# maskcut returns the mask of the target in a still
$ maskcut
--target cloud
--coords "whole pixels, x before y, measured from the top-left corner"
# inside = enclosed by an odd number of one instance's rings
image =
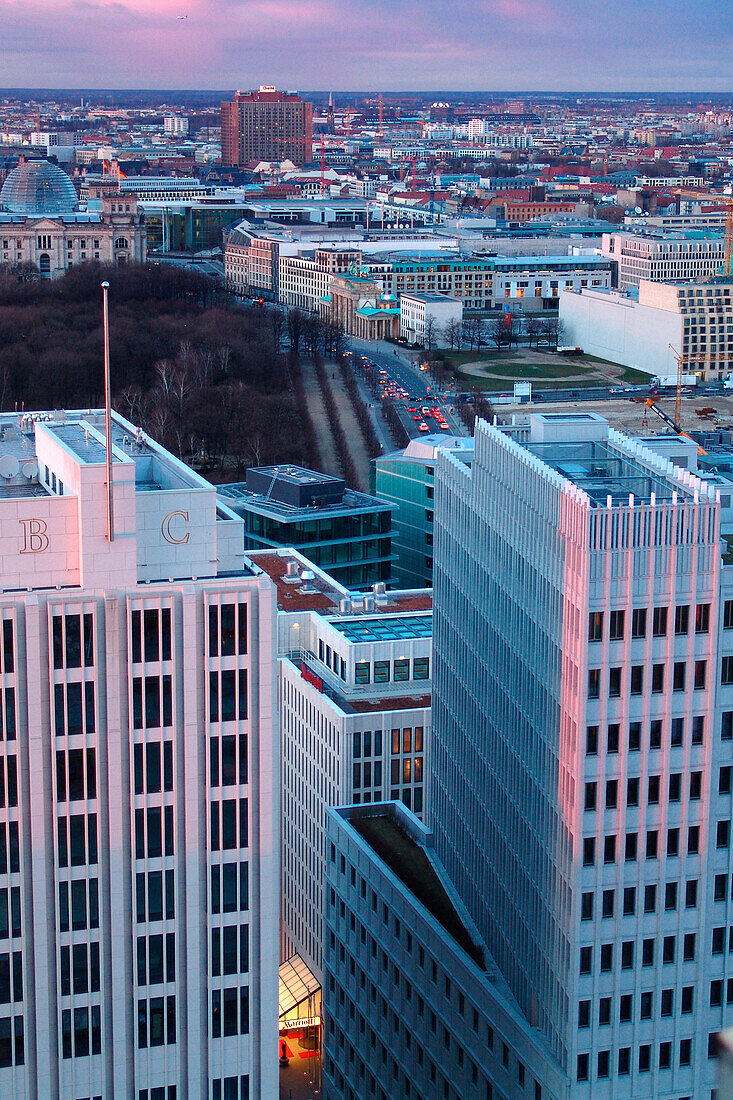
[[[697,0],[618,0],[612,6],[604,0],[75,0],[0,0],[0,83],[19,86],[232,87],[274,82],[289,87],[416,89],[542,89],[727,88],[727,76],[720,60],[733,45],[733,5]]]

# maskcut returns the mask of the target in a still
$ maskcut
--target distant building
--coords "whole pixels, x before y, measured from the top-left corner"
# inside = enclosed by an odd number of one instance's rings
[[[393,506],[370,495],[346,488],[342,479],[292,465],[249,468],[244,484],[220,485],[220,496],[245,520],[245,549],[252,550],[292,546],[350,589],[364,588],[379,582],[390,582],[392,578],[392,520]]]
[[[166,115],[164,119],[164,127],[165,133],[174,135],[181,134],[189,134],[189,118],[184,116]]]
[[[298,93],[277,91],[273,86],[261,86],[257,92],[237,92],[232,101],[221,102],[222,160],[223,165],[241,166],[262,161],[281,162],[288,159],[299,166],[312,161],[312,139],[313,135],[312,104],[302,101]]]
[[[439,449],[444,449],[462,457],[463,461],[469,461],[474,447],[473,437],[457,438],[446,433],[447,436],[429,435],[423,439],[412,440],[404,450],[382,455],[373,460],[373,487],[377,496],[396,506],[393,521],[393,546],[396,556],[394,571],[397,585],[402,588],[432,587],[433,567],[434,495],[435,463]]]
[[[112,193],[99,200],[99,210],[81,209],[74,186],[69,176],[57,166],[44,160],[22,162],[9,173],[0,191],[0,267],[6,265],[31,264],[37,268],[42,278],[55,278],[74,266],[89,260],[110,263],[144,262],[146,258],[146,232],[142,215],[138,212],[136,195]]]
[[[342,327],[345,332],[360,339],[373,340],[399,336],[400,311],[397,297],[383,290],[378,279],[361,276],[333,274],[329,276],[327,293],[320,305],[321,313],[327,319]]]
[[[445,295],[412,293],[400,295],[400,336],[409,343],[425,344],[428,336],[433,347],[446,347],[450,342],[447,335],[447,326],[461,325],[463,317],[463,301]]]
[[[634,288],[643,280],[658,282],[670,282],[680,280],[699,280],[715,275],[721,267],[724,257],[724,235],[720,230],[699,228],[694,230],[627,232],[603,234],[601,252],[618,267],[617,285],[622,289]]]
[[[582,347],[585,352],[603,359],[647,371],[651,374],[677,374],[676,351],[684,356],[684,371],[698,374],[702,380],[717,380],[733,369],[733,280],[718,276],[702,282],[654,282],[642,280],[638,288],[638,297],[628,293],[590,289],[566,289],[561,293],[559,317],[564,329],[563,342],[568,345]]]

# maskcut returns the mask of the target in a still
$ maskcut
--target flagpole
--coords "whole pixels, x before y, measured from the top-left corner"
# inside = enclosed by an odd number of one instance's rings
[[[104,363],[105,418],[106,454],[107,502],[107,539],[110,543],[114,540],[113,511],[112,464],[111,431],[111,393],[110,370],[109,339],[108,298],[109,283],[105,280],[101,285],[103,293],[103,329]]]

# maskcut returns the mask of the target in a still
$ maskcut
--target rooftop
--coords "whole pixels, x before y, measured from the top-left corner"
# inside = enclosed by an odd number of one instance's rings
[[[407,832],[391,803],[385,803],[366,807],[355,806],[338,811],[382,861],[480,968],[485,969],[484,952],[469,931],[451,899],[426,848]]]
[[[631,494],[639,501],[649,501],[653,493],[657,500],[671,500],[674,493],[687,495],[682,484],[674,483],[653,473],[626,455],[622,454],[603,440],[581,440],[576,442],[562,442],[524,443],[525,447],[538,458],[584,491],[595,505],[606,505],[608,498],[615,502],[627,500]]]
[[[329,620],[332,626],[352,643],[375,642],[421,638],[428,638],[432,636],[432,615],[415,615],[411,616],[366,617],[355,619],[339,619]]]

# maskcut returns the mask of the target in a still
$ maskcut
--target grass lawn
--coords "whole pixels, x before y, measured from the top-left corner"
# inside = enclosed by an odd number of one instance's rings
[[[554,382],[549,382],[538,376],[522,371],[506,377],[498,378],[480,378],[459,373],[456,377],[460,387],[466,391],[473,390],[485,390],[506,392],[512,389],[514,381],[521,381],[542,382],[541,386],[535,387],[543,389],[577,389],[604,386],[603,380],[591,377],[579,379],[567,380],[560,377]]]

